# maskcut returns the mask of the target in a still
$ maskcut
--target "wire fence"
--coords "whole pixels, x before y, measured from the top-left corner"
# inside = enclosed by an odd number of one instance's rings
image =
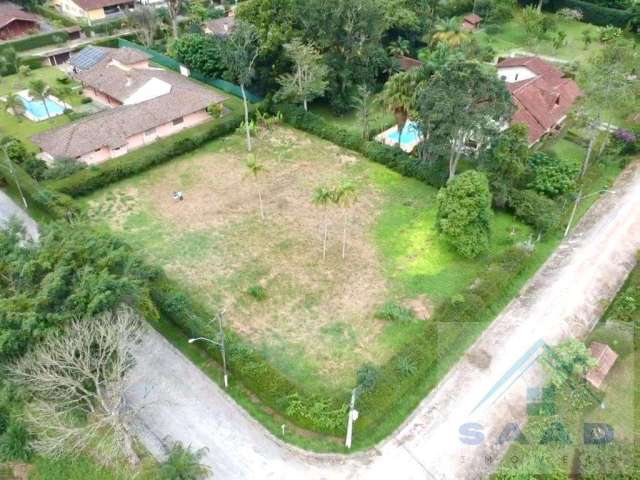
[[[142,51],[148,54],[153,62],[171,70],[181,73],[181,67],[185,67],[175,59],[125,39],[119,38],[118,43],[119,48],[127,47]],[[237,97],[242,98],[242,93],[239,86],[222,79],[211,78],[204,74],[196,70],[189,69],[190,76],[197,80],[219,89]],[[248,100],[250,103],[257,103],[263,100],[263,98],[244,89]]]

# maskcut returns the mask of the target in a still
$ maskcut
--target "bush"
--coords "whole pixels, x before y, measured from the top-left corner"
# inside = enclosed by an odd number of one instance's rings
[[[149,146],[139,149],[117,158],[111,159],[102,164],[81,170],[68,177],[46,183],[54,190],[75,197],[85,195],[112,183],[141,172],[149,168],[166,162],[178,156],[191,151],[216,138],[234,132],[242,121],[242,115],[238,113],[233,113],[218,121],[189,129],[175,135],[160,140]]]
[[[92,102],[93,101],[92,98],[86,96],[82,96],[80,101],[82,105],[83,104],[87,104]]]
[[[375,386],[378,380],[380,373],[379,369],[374,365],[367,362],[360,366],[357,372],[357,384],[363,392],[368,392],[372,390]]]
[[[387,302],[379,309],[374,313],[374,318],[382,320],[404,322],[409,322],[415,320],[415,316],[412,310],[401,306],[394,302]]]
[[[267,294],[266,290],[263,286],[256,284],[257,285],[253,285],[247,289],[247,294],[254,298],[255,300],[262,301],[266,299],[267,298]]]
[[[64,31],[55,31],[52,32],[31,36],[21,39],[4,43],[0,46],[0,54],[4,54],[5,50],[10,48],[18,52],[56,44],[60,44],[69,40],[69,34]]]
[[[60,179],[71,175],[87,167],[87,165],[82,162],[69,158],[64,158],[54,162],[54,165],[50,168],[44,173],[44,178],[50,180],[56,179]]]
[[[54,21],[66,27],[77,26],[76,22],[53,9],[42,5],[38,5],[34,3],[30,8],[33,12],[38,14],[44,17]]]
[[[621,28],[625,28],[631,19],[631,12],[626,10],[613,9],[597,5],[586,1],[578,0],[552,0],[549,4],[549,8],[554,11],[565,9],[579,10],[582,14],[582,20],[596,25],[603,26],[611,25]]]
[[[30,435],[24,426],[20,423],[12,421],[4,433],[0,437],[0,459],[5,461],[14,460],[28,461],[31,457],[33,452],[30,446]]]
[[[535,228],[538,232],[543,233],[551,230],[557,226],[560,218],[560,213],[559,208],[554,201],[540,194],[534,190],[514,190],[510,192],[509,205],[513,210],[515,216],[525,223]]]
[[[529,157],[529,167],[533,175],[533,178],[529,187],[549,197],[556,197],[565,193],[573,189],[575,185],[575,179],[578,173],[578,167],[571,163],[562,160],[542,152],[537,152]]]

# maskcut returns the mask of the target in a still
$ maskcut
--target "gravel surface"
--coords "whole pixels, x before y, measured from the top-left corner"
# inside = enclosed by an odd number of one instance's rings
[[[204,462],[210,465],[215,479],[389,479],[485,479],[495,467],[508,445],[498,443],[497,438],[508,422],[524,423],[527,389],[543,384],[542,374],[538,366],[511,368],[540,340],[552,345],[570,336],[584,337],[593,327],[603,311],[604,300],[612,298],[635,263],[635,256],[640,247],[640,165],[637,161],[623,173],[614,188],[616,194],[607,194],[591,210],[576,229],[475,343],[467,353],[397,431],[374,449],[353,456],[311,454],[283,444],[268,432],[156,332],[150,330],[139,350],[137,371],[145,380],[131,389],[130,399],[134,405],[149,402],[140,412],[137,426],[141,440],[160,459],[163,455],[163,444],[177,440],[196,448],[207,447]],[[470,422],[481,425],[486,439],[479,445],[467,445],[461,441],[460,426]],[[515,381],[500,382],[510,370]],[[359,435],[356,422],[354,435]]]

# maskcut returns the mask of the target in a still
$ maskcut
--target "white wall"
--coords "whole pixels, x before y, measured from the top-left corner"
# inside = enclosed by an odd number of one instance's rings
[[[525,80],[531,79],[536,77],[535,73],[529,69],[525,67],[502,67],[498,68],[498,78],[502,78],[508,83],[512,83]]]

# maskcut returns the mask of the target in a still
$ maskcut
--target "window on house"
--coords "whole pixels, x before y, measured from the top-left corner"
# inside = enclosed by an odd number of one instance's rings
[[[175,126],[183,123],[184,120],[183,117],[179,117],[179,118],[174,119],[172,123]]]
[[[152,136],[156,134],[156,130],[155,128],[151,128],[151,129],[145,131],[144,134],[146,136]]]

